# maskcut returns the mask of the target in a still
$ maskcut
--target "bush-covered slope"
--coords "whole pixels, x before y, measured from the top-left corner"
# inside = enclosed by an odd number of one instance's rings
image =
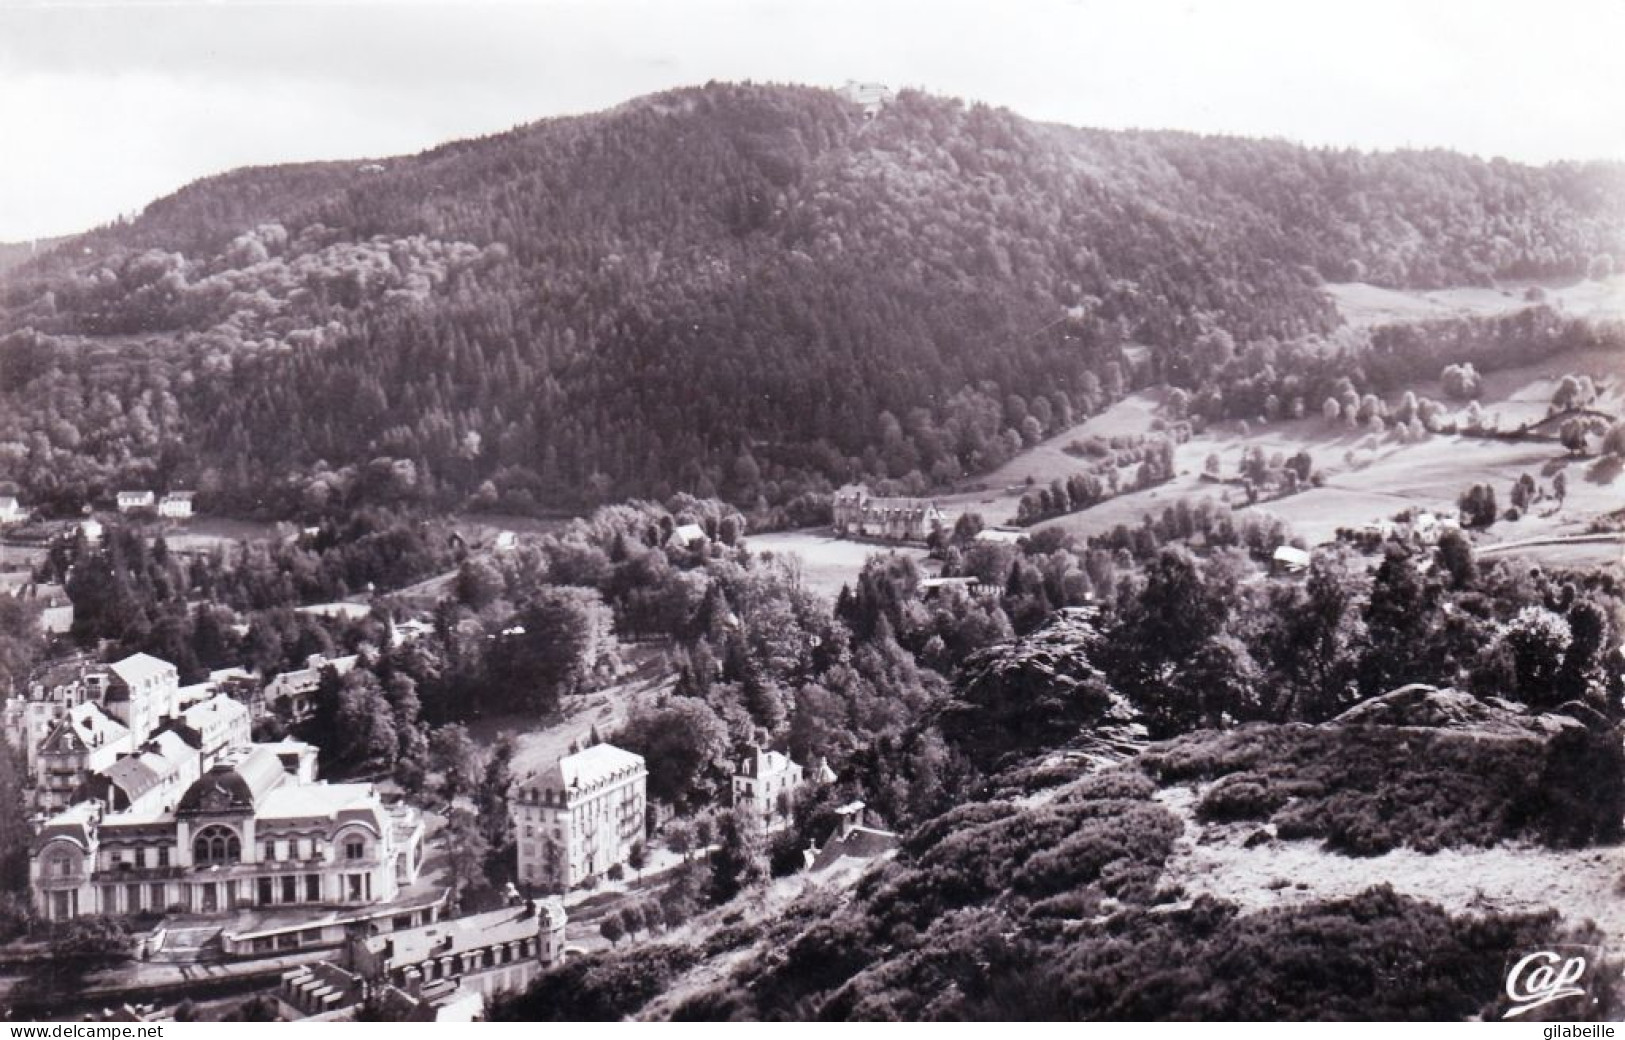
[[[495,1015],[512,1020],[653,1017],[695,1020],[798,1019],[852,1020],[1461,1019],[1492,1012],[1510,955],[1553,941],[1597,942],[1595,928],[1562,924],[1556,915],[1458,915],[1381,885],[1349,898],[1252,913],[1206,896],[1190,901],[1160,878],[1184,826],[1178,817],[1154,799],[1156,785],[1132,765],[1061,784],[1035,799],[970,801],[909,834],[896,860],[871,870],[848,900],[814,890],[776,916],[739,924],[740,913],[701,919],[683,937],[586,958],[544,977],[532,991],[500,1006]]]

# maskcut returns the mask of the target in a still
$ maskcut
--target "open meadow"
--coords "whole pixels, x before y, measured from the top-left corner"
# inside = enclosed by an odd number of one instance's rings
[[[751,552],[762,556],[773,555],[792,558],[799,563],[804,583],[814,592],[833,600],[839,593],[842,586],[850,583],[857,577],[867,559],[875,554],[896,553],[912,557],[923,566],[927,552],[919,546],[896,546],[856,541],[834,537],[826,528],[749,535],[746,543]]]
[[[1598,319],[1625,319],[1625,274],[1601,280],[1530,281],[1501,287],[1457,287],[1435,290],[1396,290],[1358,282],[1327,284],[1325,289],[1349,324],[1358,327],[1468,316],[1491,317],[1507,314],[1543,302],[1569,315]],[[1539,289],[1540,300],[1528,298],[1532,289]]]
[[[1264,511],[1279,517],[1310,546],[1334,539],[1336,530],[1386,518],[1411,507],[1454,514],[1460,494],[1476,482],[1496,487],[1504,511],[1512,484],[1526,472],[1548,491],[1557,473],[1565,474],[1566,499],[1543,499],[1517,521],[1500,521],[1476,537],[1481,545],[1532,541],[1517,552],[1562,566],[1617,563],[1619,548],[1607,544],[1552,541],[1586,535],[1594,518],[1625,510],[1625,476],[1593,457],[1572,456],[1553,440],[1512,441],[1462,435],[1432,435],[1413,442],[1336,425],[1316,416],[1268,424],[1219,423],[1175,448],[1175,477],[1155,487],[1128,493],[1035,526],[1058,526],[1081,538],[1104,533],[1121,524],[1133,526],[1182,499],[1241,502],[1241,486],[1201,479],[1208,456],[1217,455],[1223,477],[1235,478],[1244,453],[1259,447],[1269,456],[1309,452],[1323,486],[1238,509]],[[988,525],[1011,522],[1023,492],[1085,469],[1084,463],[1063,450],[1071,441],[1151,432],[1161,395],[1142,391],[1024,452],[980,482],[983,490],[959,492],[939,499],[951,522],[964,512],[977,512]],[[1625,360],[1601,351],[1582,351],[1484,375],[1480,407],[1505,430],[1543,419],[1558,383],[1566,374],[1589,375],[1601,390],[1593,407],[1610,415],[1625,415]],[[1422,396],[1443,397],[1436,381],[1414,388]]]

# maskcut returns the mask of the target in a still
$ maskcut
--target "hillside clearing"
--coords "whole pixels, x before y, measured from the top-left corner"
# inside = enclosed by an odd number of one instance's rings
[[[1524,295],[1534,287],[1544,293],[1544,302],[1572,316],[1605,319],[1625,317],[1625,275],[1617,275],[1604,281],[1578,280],[1509,284],[1506,288],[1459,287],[1436,290],[1395,290],[1363,283],[1332,283],[1324,287],[1343,317],[1351,326],[1360,327],[1467,316],[1490,317],[1508,314],[1535,304]]]
[[[1270,840],[1246,849],[1243,842],[1260,828],[1247,824],[1202,826],[1193,819],[1198,788],[1178,787],[1160,791],[1158,800],[1181,816],[1187,827],[1165,869],[1165,882],[1182,886],[1188,899],[1207,894],[1255,911],[1352,896],[1379,881],[1391,884],[1396,891],[1435,903],[1454,913],[1521,913],[1554,910],[1570,921],[1592,920],[1611,935],[1625,933],[1625,901],[1620,894],[1625,875],[1619,849],[1610,847],[1560,851],[1519,844],[1451,849],[1425,854],[1405,847],[1370,857],[1350,857],[1324,851],[1319,842]]]

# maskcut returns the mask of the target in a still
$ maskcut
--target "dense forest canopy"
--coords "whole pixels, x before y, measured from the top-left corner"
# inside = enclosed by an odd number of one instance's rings
[[[1172,133],[1086,131],[1032,123],[1006,111],[906,91],[872,119],[832,92],[800,87],[708,84],[387,161],[250,168],[201,181],[151,205],[139,218],[78,237],[0,276],[0,475],[47,511],[70,513],[122,486],[197,487],[208,509],[307,517],[361,498],[523,510],[570,509],[631,494],[721,496],[748,508],[788,507],[854,476],[918,490],[995,466],[1014,451],[1151,379],[1197,387],[1231,343],[1298,342],[1331,332],[1338,320],[1319,283],[1350,278],[1410,288],[1586,273],[1625,259],[1625,167],[1603,164],[1528,167],[1434,151],[1376,155]]]

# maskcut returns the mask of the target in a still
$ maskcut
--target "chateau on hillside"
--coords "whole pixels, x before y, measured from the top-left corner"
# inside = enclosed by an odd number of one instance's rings
[[[647,770],[642,757],[607,744],[599,744],[563,758],[548,769],[515,785],[510,809],[519,846],[518,876],[521,883],[561,892],[628,860],[633,846],[645,836]]]
[[[865,484],[846,485],[835,492],[833,499],[834,528],[838,534],[903,541],[924,541],[944,524],[945,516],[933,500],[919,498],[871,496]]]

